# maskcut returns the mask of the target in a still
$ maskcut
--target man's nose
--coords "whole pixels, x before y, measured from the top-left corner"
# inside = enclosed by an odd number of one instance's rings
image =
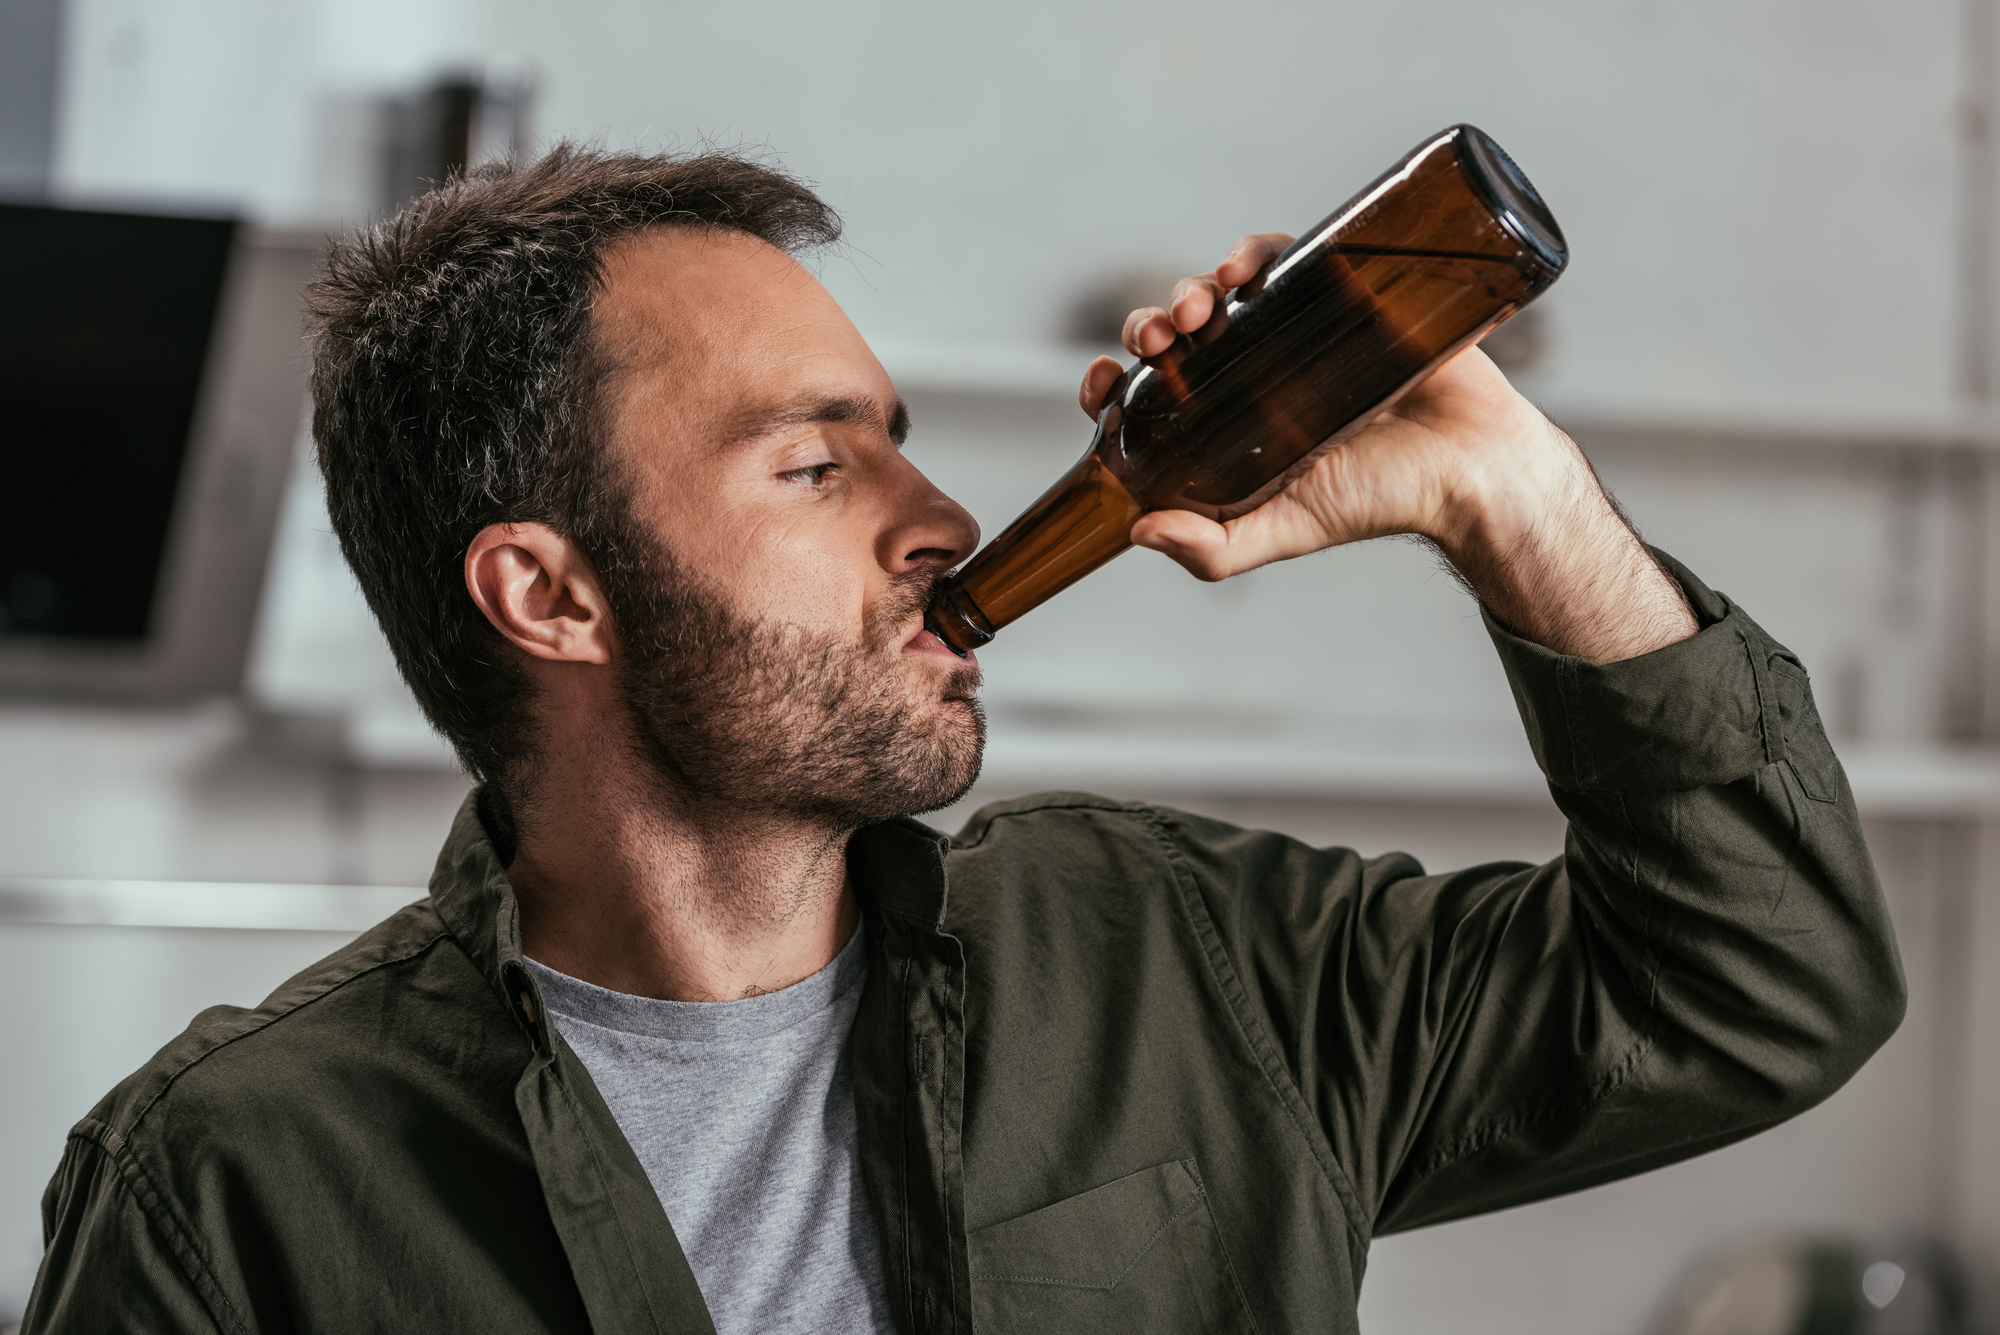
[[[946,569],[967,559],[978,545],[980,529],[970,513],[940,490],[912,464],[899,456],[896,461],[901,475],[894,515],[882,538],[879,556],[883,567],[892,574],[900,574],[926,564]]]

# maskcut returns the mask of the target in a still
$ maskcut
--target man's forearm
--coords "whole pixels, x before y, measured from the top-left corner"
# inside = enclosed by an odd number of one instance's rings
[[[1432,537],[1492,614],[1523,637],[1555,651],[1601,665],[1636,657],[1693,635],[1700,626],[1677,584],[1661,569],[1607,495],[1579,448],[1551,423],[1545,447],[1496,459],[1451,507],[1449,531]]]

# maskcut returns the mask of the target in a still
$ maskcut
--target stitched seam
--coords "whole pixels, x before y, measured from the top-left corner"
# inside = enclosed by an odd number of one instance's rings
[[[1792,821],[1792,842],[1785,861],[1784,872],[1777,898],[1770,911],[1773,917],[1782,908],[1791,890],[1798,853],[1806,838],[1807,815],[1805,810],[1800,808],[1791,788],[1780,773],[1773,776],[1779,791],[1784,797],[1788,813]],[[1788,760],[1786,764],[1797,782],[1796,767]],[[1805,791],[1801,783],[1801,792]]]
[[[633,1249],[630,1233],[611,1191],[605,1165],[596,1145],[588,1135],[579,1136],[588,1151],[590,1164],[598,1179],[601,1194],[617,1227],[620,1241],[624,1246],[632,1273],[640,1277],[646,1273]],[[553,1082],[576,1125],[580,1128],[586,1124],[577,1100],[560,1075],[552,1056],[544,1059],[544,1071],[556,1070],[558,1074]],[[651,1287],[642,1281],[640,1287],[656,1331],[661,1328],[661,1317],[654,1305]]]
[[[1129,808],[1149,827],[1176,878],[1187,911],[1218,988],[1222,991],[1238,1030],[1278,1100],[1292,1120],[1349,1219],[1355,1243],[1363,1255],[1373,1229],[1363,1218],[1358,1196],[1303,1104],[1304,1100],[1263,1029],[1248,1012],[1247,997],[1239,975],[1228,958],[1188,868],[1167,833],[1163,816],[1149,808]]]
[[[1752,643],[1746,631],[1739,627],[1738,634],[1750,666],[1758,705],[1759,733],[1766,765],[1773,764],[1787,757],[1782,734],[1777,734],[1778,716],[1776,696],[1767,678],[1768,665],[1760,660],[1757,646]]]
[[[1488,1146],[1503,1137],[1538,1127],[1558,1118],[1587,1112],[1621,1087],[1651,1050],[1655,1040],[1650,1035],[1640,1038],[1614,1068],[1592,1084],[1571,1107],[1568,1099],[1554,1100],[1511,1117],[1498,1118],[1476,1129],[1454,1144],[1442,1148],[1423,1164],[1412,1179],[1413,1184]]]
[[[187,1229],[176,1219],[166,1199],[130,1149],[128,1141],[113,1128],[88,1118],[71,1132],[71,1138],[96,1144],[115,1170],[119,1187],[130,1195],[150,1223],[160,1233],[185,1274],[204,1299],[217,1326],[248,1334],[246,1325]]]
[[[1120,1272],[1108,1282],[1089,1282],[1049,1277],[975,1273],[968,1277],[978,1280],[1059,1286],[1107,1291],[1113,1289],[1145,1256],[1170,1227],[1206,1201],[1205,1191],[1198,1187],[1196,1197],[1178,1210],[1157,1228]]]
[[[901,960],[896,999],[902,1030],[898,1046],[899,1066],[904,1071],[902,1096],[899,1100],[902,1116],[902,1134],[898,1148],[900,1191],[899,1197],[905,1304],[914,1324],[917,1313],[917,1290],[914,1277],[915,1257],[912,1244],[913,1230],[911,1223],[911,1175],[909,1162],[909,1123],[913,1098],[910,1048],[913,1036],[909,1019],[909,976],[914,966],[910,950],[905,949]]]
[[[1219,1224],[1214,1215],[1211,1201],[1200,1178],[1198,1165],[1194,1160],[1185,1161],[1189,1174],[1195,1178],[1201,1201],[1208,1215],[1210,1228],[1234,1289],[1240,1310],[1253,1332],[1262,1330],[1250,1302]]]
[[[1570,776],[1579,791],[1590,791],[1596,784],[1596,769],[1587,734],[1580,734],[1574,722],[1578,711],[1575,697],[1578,692],[1577,669],[1581,660],[1565,656],[1556,660],[1556,676],[1558,699],[1562,708],[1564,734],[1568,740],[1572,772]]]
[[[1818,780],[1813,781],[1829,788],[1828,796],[1821,797],[1813,791],[1813,784],[1809,783],[1794,759],[1788,756],[1783,763],[1791,772],[1795,781],[1807,799],[1826,805],[1837,805],[1839,798],[1830,790],[1830,786]]]
[[[1646,973],[1645,1004],[1649,1013],[1656,1010],[1660,977],[1668,951],[1668,941],[1655,937],[1655,917],[1659,908],[1657,897],[1641,900],[1649,906],[1641,922],[1641,934],[1650,956]],[[1636,895],[1642,895],[1641,874],[1643,851],[1636,824],[1631,818],[1628,794],[1620,793],[1619,809],[1628,830],[1632,832],[1631,871],[1627,879]],[[1675,800],[1671,809],[1675,828],[1668,842],[1669,851],[1678,846],[1679,802]]]
[[[968,851],[978,847],[984,842],[996,824],[1001,820],[1052,810],[1099,810],[1145,814],[1147,809],[1134,804],[1117,802],[1107,799],[1079,795],[1065,798],[1052,798],[1038,802],[1034,805],[997,813],[988,819],[985,827],[974,840],[958,847],[957,851]]]
[[[1836,786],[1823,779],[1816,778],[1809,782],[1796,757],[1791,753],[1789,732],[1785,736],[1786,757],[1783,763],[1789,767],[1801,790],[1808,799],[1824,804],[1838,804]],[[1819,722],[1816,703],[1812,698],[1809,675],[1782,660],[1767,663],[1771,675],[1795,682],[1800,694],[1800,724],[1805,727],[1808,712],[1814,722]],[[1823,797],[1814,791],[1815,785],[1827,791]]]
[[[944,1224],[946,1277],[949,1293],[951,1328],[957,1330],[960,1322],[959,1287],[955,1273],[958,1252],[954,1235],[964,1232],[952,1228],[952,1163],[947,1153],[950,1134],[948,1123],[953,1102],[950,1087],[950,1018],[952,1007],[952,970],[946,961],[943,968],[944,981],[942,989],[943,1013],[938,1018],[938,1130],[936,1156],[939,1202]],[[958,1177],[963,1181],[963,1166],[960,1162]]]
[[[350,984],[379,970],[406,963],[421,956],[452,935],[441,926],[438,933],[403,955],[381,961],[335,982],[321,991],[269,1016],[255,1026],[221,1041],[195,1055],[165,1079],[160,1088],[132,1118],[126,1134],[134,1133],[151,1110],[187,1072],[228,1046],[265,1030],[275,1023],[333,995]]]

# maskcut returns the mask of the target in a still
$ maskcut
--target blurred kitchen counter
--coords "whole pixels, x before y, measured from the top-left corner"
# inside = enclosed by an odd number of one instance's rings
[[[0,876],[422,886],[468,782],[449,768],[363,768],[351,761],[339,718],[272,720],[225,701],[179,711],[17,704],[0,707]]]

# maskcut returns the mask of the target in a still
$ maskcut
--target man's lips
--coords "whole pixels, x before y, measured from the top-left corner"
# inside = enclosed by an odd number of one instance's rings
[[[963,657],[959,655],[932,632],[919,617],[915,628],[903,643],[903,651],[944,657],[956,666],[977,667],[976,655],[969,653]]]

